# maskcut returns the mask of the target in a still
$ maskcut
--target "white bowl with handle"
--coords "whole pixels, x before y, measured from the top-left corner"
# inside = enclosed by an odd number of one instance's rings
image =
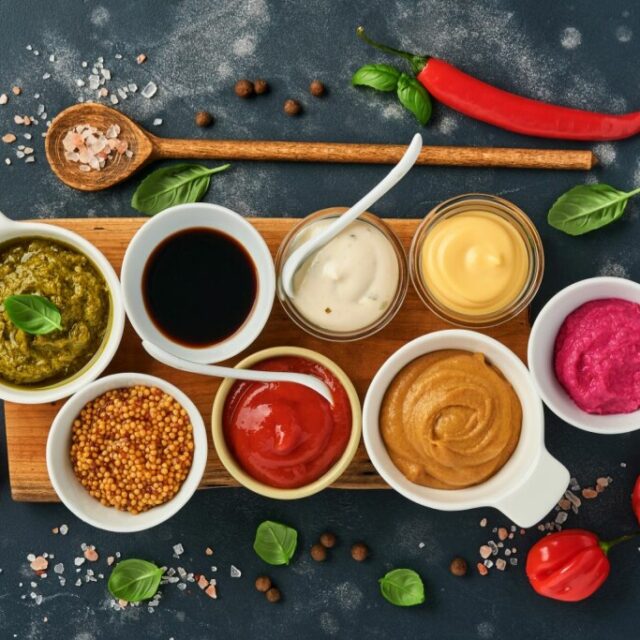
[[[389,485],[405,497],[421,505],[444,511],[455,511],[483,507],[493,507],[501,511],[520,527],[534,526],[550,512],[568,487],[570,475],[567,469],[546,450],[544,442],[544,416],[542,403],[536,391],[527,368],[513,352],[495,339],[473,331],[463,330],[446,330],[431,333],[415,339],[392,354],[375,375],[368,390],[363,407],[363,436],[367,452],[376,470]],[[452,349],[483,353],[489,362],[499,370],[514,388],[522,407],[522,423],[520,439],[511,457],[495,475],[480,484],[463,489],[449,490],[436,489],[413,483],[396,467],[388,453],[380,432],[379,417],[381,406],[388,387],[400,371],[413,360],[426,354],[446,349]]]

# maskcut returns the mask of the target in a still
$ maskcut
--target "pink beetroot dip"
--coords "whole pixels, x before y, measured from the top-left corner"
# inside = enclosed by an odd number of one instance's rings
[[[640,305],[623,299],[610,298],[590,301],[577,308],[565,319],[556,337],[554,359],[556,377],[577,406],[588,413],[606,415],[632,412],[640,408]]]

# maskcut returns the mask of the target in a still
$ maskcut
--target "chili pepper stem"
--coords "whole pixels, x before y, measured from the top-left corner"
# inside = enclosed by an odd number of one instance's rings
[[[630,534],[624,535],[609,541],[599,541],[599,545],[606,556],[611,548],[621,543],[632,539],[639,535],[640,535],[640,531]]]
[[[399,56],[407,60],[411,66],[415,74],[419,74],[423,69],[431,56],[422,56],[394,48],[375,41],[366,34],[364,27],[358,26],[356,29],[356,35],[366,43],[375,48],[389,54]]]

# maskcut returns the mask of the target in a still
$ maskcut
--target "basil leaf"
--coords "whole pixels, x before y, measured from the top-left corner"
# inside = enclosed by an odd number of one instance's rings
[[[257,555],[266,562],[273,565],[279,565],[288,564],[295,552],[297,545],[297,531],[294,529],[283,524],[271,521],[264,521],[258,526],[253,547]]]
[[[355,86],[367,86],[379,91],[390,92],[396,89],[401,72],[394,67],[386,64],[369,64],[362,67],[355,72],[352,78],[352,84]]]
[[[424,586],[421,578],[416,572],[410,569],[399,568],[389,571],[384,577],[379,580],[381,592],[385,599],[396,606],[414,606],[423,603],[425,599]]]
[[[231,165],[227,164],[214,168],[210,168],[196,164],[180,163],[158,169],[147,176],[140,184],[134,193],[131,204],[134,209],[149,215],[154,215],[167,208],[175,205],[200,201],[204,196],[209,188],[211,175],[226,170]]]
[[[574,187],[559,197],[549,210],[547,220],[551,226],[573,236],[578,236],[607,225],[618,219],[623,215],[628,201],[631,197],[640,192],[640,188],[629,192],[625,192],[605,184],[598,183],[579,185]]]
[[[4,310],[13,324],[26,333],[34,335],[44,335],[61,329],[61,313],[54,303],[44,296],[22,294],[8,296],[4,301]]]
[[[397,96],[402,105],[414,114],[418,121],[424,126],[431,117],[432,107],[430,96],[423,86],[414,78],[402,73],[398,79],[397,90]]]
[[[121,599],[130,602],[138,602],[144,600],[151,599],[157,592],[164,569],[160,568],[148,561],[137,559],[126,559],[117,564],[109,577],[108,588],[111,594],[117,599]]]

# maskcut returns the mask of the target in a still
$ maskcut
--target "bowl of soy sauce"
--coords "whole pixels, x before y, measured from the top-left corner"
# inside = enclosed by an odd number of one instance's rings
[[[155,216],[141,227],[132,239],[124,256],[121,277],[125,309],[134,328],[140,337],[179,357],[202,363],[218,362],[233,357],[250,345],[263,330],[271,311],[275,294],[275,270],[271,253],[259,232],[240,215],[222,206],[203,203],[191,203],[170,208]]]

